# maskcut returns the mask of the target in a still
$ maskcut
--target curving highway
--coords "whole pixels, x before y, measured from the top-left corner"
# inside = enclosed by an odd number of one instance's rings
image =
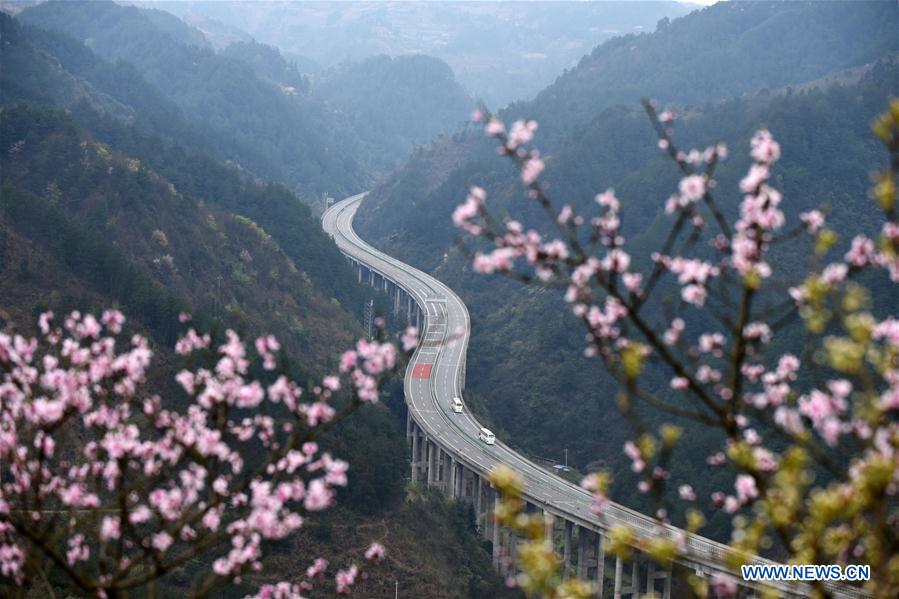
[[[466,306],[452,290],[435,278],[377,250],[359,238],[353,229],[353,218],[365,197],[365,192],[345,199],[329,208],[322,217],[322,226],[346,256],[407,293],[425,316],[419,345],[407,368],[404,384],[406,401],[412,419],[425,435],[464,468],[484,478],[499,464],[508,465],[524,477],[527,502],[547,513],[602,536],[615,524],[624,522],[645,535],[686,536],[685,555],[679,562],[705,575],[717,572],[733,573],[725,564],[726,546],[697,535],[689,534],[674,527],[660,528],[654,519],[616,503],[608,503],[601,518],[591,512],[592,497],[587,491],[546,471],[498,440],[490,447],[477,437],[481,426],[466,407],[462,413],[454,413],[450,406],[452,397],[463,397],[465,363],[470,331],[470,320]],[[774,585],[786,594],[805,596],[809,590],[801,585],[779,583]],[[865,595],[852,589],[831,587],[836,596],[861,597]],[[756,557],[752,563],[774,563]]]

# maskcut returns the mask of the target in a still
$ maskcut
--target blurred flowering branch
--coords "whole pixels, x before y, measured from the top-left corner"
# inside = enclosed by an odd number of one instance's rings
[[[158,579],[200,557],[211,566],[186,594],[200,597],[261,568],[267,542],[285,538],[302,527],[304,519],[335,504],[336,489],[347,484],[348,464],[320,450],[316,439],[359,407],[379,400],[379,384],[397,368],[397,352],[391,343],[364,340],[342,355],[339,370],[305,391],[277,370],[278,340],[273,336],[256,338],[254,358],[236,333],[227,330],[225,343],[213,349],[211,337],[189,328],[174,350],[197,367],[180,370],[175,377],[185,396],[165,399],[144,389],[153,353],[145,337],[134,335],[122,345],[123,314],[109,309],[99,319],[73,311],[59,326],[50,312],[39,317],[40,336],[32,339],[0,332],[0,581],[10,593],[44,579],[49,566],[63,574],[78,591],[107,598],[141,588],[154,597]],[[266,597],[298,597],[324,576],[328,562],[317,557],[300,580],[262,586],[258,595]],[[336,574],[337,592],[347,592],[360,573],[356,564]],[[364,556],[373,562],[384,558],[384,548],[374,543]],[[250,371],[264,373],[263,380],[252,379]],[[414,339],[404,339],[405,346],[414,346]]]
[[[804,212],[795,228],[786,230],[781,193],[769,182],[782,150],[771,132],[759,129],[750,141],[752,164],[739,186],[743,198],[733,224],[715,202],[715,168],[728,154],[723,143],[683,152],[674,143],[675,114],[646,101],[643,106],[658,136],[658,146],[676,165],[683,177],[663,209],[674,220],[644,272],[636,271],[621,231],[621,203],[611,188],[595,197],[599,210],[592,216],[578,215],[570,204],[555,206],[539,178],[546,166],[531,143],[538,124],[519,120],[508,129],[496,116],[478,110],[474,120],[485,120],[485,131],[518,168],[528,196],[544,209],[555,235],[547,235],[509,218],[500,222],[488,211],[486,190],[474,186],[452,217],[457,227],[493,247],[473,254],[473,268],[479,273],[502,273],[529,284],[563,286],[565,299],[588,332],[585,355],[597,357],[621,384],[618,405],[633,424],[637,436],[623,448],[639,478],[639,491],[652,497],[658,522],[665,525],[672,508],[669,462],[684,433],[679,426],[639,417],[634,405],[641,402],[665,414],[723,432],[726,443],[706,458],[708,465],[733,469],[733,490],[716,490],[707,498],[713,508],[734,514],[730,561],[734,568],[777,542],[793,563],[871,564],[872,576],[865,589],[880,598],[899,595],[899,529],[895,503],[899,485],[899,325],[894,306],[882,306],[860,282],[883,272],[894,290],[899,279],[899,231],[895,188],[899,173],[899,100],[877,119],[872,128],[891,154],[890,167],[878,173],[872,193],[883,217],[879,240],[856,234],[844,256],[832,256],[838,234],[827,228],[824,210]],[[579,596],[574,587],[560,587],[559,566],[531,518],[521,513],[520,494],[514,475],[504,471],[493,476],[504,497],[496,518],[528,539],[521,549],[523,572],[518,581],[525,590],[539,596]],[[771,247],[802,235],[808,235],[816,263],[797,280],[775,283]],[[683,550],[683,542],[641,537],[626,525],[611,529],[609,549],[623,558],[635,546],[666,566]],[[806,324],[807,363],[792,353],[773,354],[770,341],[798,316]],[[677,481],[678,500],[688,504],[686,530],[696,533],[706,522],[692,481]],[[582,483],[595,494],[595,511],[602,517],[610,475],[597,472]],[[665,373],[672,391],[660,394],[644,381],[647,370]],[[710,586],[719,597],[736,594],[736,580],[718,576]],[[680,289],[674,305],[657,297],[661,284]],[[700,596],[710,592],[707,582],[690,576],[690,588]],[[817,583],[813,592],[824,596],[828,589]],[[816,482],[815,472],[828,474]]]

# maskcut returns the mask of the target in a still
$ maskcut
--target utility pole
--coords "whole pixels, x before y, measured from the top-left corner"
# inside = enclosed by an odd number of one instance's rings
[[[567,469],[568,465],[568,450],[566,447],[564,451],[565,453],[565,466]]]
[[[398,580],[395,580],[395,599],[398,599]]]

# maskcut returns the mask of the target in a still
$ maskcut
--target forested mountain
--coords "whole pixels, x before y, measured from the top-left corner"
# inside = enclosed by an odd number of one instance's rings
[[[895,3],[865,0],[858,2],[722,2],[674,21],[662,20],[654,33],[617,37],[595,48],[578,66],[559,77],[554,84],[539,93],[532,103],[511,107],[507,117],[518,114],[540,119],[550,137],[571,133],[614,104],[632,105],[645,95],[682,106],[703,105],[717,99],[806,82],[838,70],[870,63],[898,49],[895,31],[899,10]]]
[[[221,50],[220,55],[243,61],[251,66],[257,76],[276,85],[285,92],[293,94],[308,94],[310,90],[310,83],[308,78],[303,75],[295,64],[285,59],[278,50],[270,46],[252,41],[247,42],[239,41],[230,44]]]
[[[542,118],[536,140],[546,164],[545,180],[553,197],[589,214],[594,195],[612,186],[622,201],[623,225],[635,260],[645,261],[661,230],[664,201],[676,188],[680,175],[655,146],[655,135],[637,100],[650,93],[679,112],[676,140],[685,149],[725,141],[732,155],[715,174],[724,210],[732,216],[738,204],[737,183],[749,164],[747,150],[750,137],[759,126],[768,126],[782,143],[784,157],[776,168],[776,183],[784,192],[787,218],[822,204],[830,204],[832,222],[851,231],[871,229],[875,213],[867,198],[868,172],[882,158],[868,128],[871,119],[897,91],[895,30],[883,4],[854,4],[854,16],[842,22],[835,14],[847,6],[776,3],[744,8],[740,3],[724,3],[670,24],[654,34],[627,40],[628,56],[618,55],[614,67],[627,94],[618,96],[618,83],[594,58],[625,43],[611,41],[531,103],[513,106],[504,115],[533,115]],[[486,188],[490,210],[499,217],[509,213],[529,226],[550,227],[539,207],[524,199],[519,177],[477,128],[419,151],[401,171],[371,193],[357,217],[360,233],[387,251],[429,271],[460,291],[470,310],[473,325],[468,374],[468,398],[518,446],[534,454],[561,460],[565,448],[579,467],[598,461],[612,467],[623,490],[632,483],[626,458],[620,452],[630,429],[617,414],[613,395],[597,391],[616,388],[597,364],[582,357],[583,332],[558,294],[471,273],[468,258],[454,246],[459,236],[450,215],[472,183]],[[858,32],[859,22],[873,28],[868,39],[877,41],[864,57],[824,53],[813,69],[788,71],[772,92],[774,80],[752,74],[777,72],[781,54],[707,52],[714,65],[704,76],[739,82],[743,73],[756,86],[706,88],[710,99],[732,92],[740,97],[704,103],[692,80],[660,88],[671,66],[663,61],[654,70],[646,61],[650,50],[673,31],[682,37],[667,40],[673,50],[703,43],[701,31],[714,31],[735,21],[760,40],[769,35],[792,46],[794,64],[799,48],[819,42],[804,38],[810,24],[821,23],[813,38],[837,39]],[[807,87],[798,93],[785,88],[859,61],[876,61],[879,56],[883,61],[866,68],[860,81],[826,89]],[[687,459],[676,467],[675,477],[713,482]],[[789,272],[805,255],[797,252],[779,257],[779,267]],[[745,11],[766,10],[769,26],[742,19]],[[709,440],[694,435],[691,455]],[[792,43],[777,33],[793,26]],[[641,69],[647,73],[643,82],[628,79]],[[699,29],[689,24],[719,16]],[[740,39],[739,31],[727,39]]]
[[[412,146],[455,127],[464,120],[472,106],[446,65],[438,60],[420,57],[351,65],[338,69],[322,82],[322,94],[310,93],[309,80],[274,48],[257,43],[238,41],[215,53],[200,32],[170,14],[101,2],[48,2],[21,11],[18,16],[23,23],[68,34],[93,49],[99,57],[115,63],[125,61],[168,102],[178,107],[186,118],[199,126],[196,143],[205,145],[204,151],[235,163],[261,177],[283,183],[310,202],[325,192],[339,196],[357,192],[405,158]],[[373,74],[398,84],[394,96],[380,97],[373,93]],[[377,105],[361,114],[360,110],[370,99]],[[379,110],[388,102],[393,102],[395,111]],[[429,120],[420,117],[430,112],[436,115]],[[103,90],[118,96],[122,90]]]
[[[51,256],[77,284],[119,304],[137,320],[147,320],[146,328],[163,333],[161,340],[171,343],[179,309],[192,308],[214,315],[242,331],[291,330],[285,340],[295,358],[312,372],[323,370],[341,348],[351,343],[350,316],[316,290],[308,276],[284,254],[270,236],[250,220],[197,201],[142,162],[86,137],[68,116],[54,110],[18,105],[2,109],[2,173],[5,226],[39,255]],[[80,304],[65,285],[52,297],[54,289],[41,289],[43,259],[34,260],[15,243],[4,262],[4,274],[17,277],[20,284],[7,284],[3,300],[18,322],[30,322],[35,311],[57,300],[60,313]]]
[[[273,236],[292,260],[301,265],[321,290],[348,306],[361,304],[361,295],[349,270],[344,268],[338,252],[324,234],[306,206],[286,190],[276,185],[264,184],[231,166],[226,166],[210,158],[215,133],[188,120],[177,106],[163,98],[126,63],[111,64],[97,57],[80,43],[62,34],[20,26],[15,19],[0,14],[0,28],[6,42],[0,50],[4,66],[0,79],[0,97],[5,104],[26,101],[38,102],[68,108],[79,123],[101,140],[150,165],[182,190],[208,203],[220,206],[255,220]],[[221,134],[220,140],[227,141],[227,134]]]
[[[114,305],[126,312],[130,329],[149,335],[156,358],[151,378],[156,389],[177,399],[180,391],[172,382],[179,311],[191,312],[198,325],[219,335],[229,326],[248,338],[267,331],[278,334],[287,370],[299,381],[319,380],[362,332],[355,316],[368,296],[308,206],[282,184],[264,181],[259,174],[221,160],[226,150],[240,149],[230,126],[218,128],[194,119],[189,112],[145,80],[139,69],[124,61],[109,62],[66,34],[21,25],[17,20],[0,13],[0,290],[0,325],[31,333],[38,314],[48,308],[60,315],[72,309],[95,312]],[[353,465],[347,489],[341,493],[341,510],[316,519],[308,533],[280,543],[264,575],[288,578],[309,564],[297,564],[296,555],[325,555],[337,569],[360,557],[356,548],[376,538],[397,554],[397,561],[371,573],[360,592],[381,592],[410,569],[419,572],[407,591],[422,597],[508,596],[472,529],[468,512],[429,495],[403,499],[408,466],[404,436],[402,389],[397,385],[384,396],[384,404],[360,411],[321,440],[322,445]],[[171,573],[163,582],[170,592],[187,587],[206,565],[190,564]],[[245,596],[261,581],[247,580],[230,588],[227,596]],[[246,73],[254,70],[243,58],[221,58]],[[72,590],[51,574],[49,583],[61,596]],[[288,69],[259,76],[272,80],[294,73]],[[425,575],[424,558],[439,557]],[[249,47],[250,54],[271,50]]]
[[[319,75],[314,86],[315,94],[346,115],[352,127],[371,149],[371,157],[377,167],[383,170],[396,168],[415,146],[425,143],[440,134],[452,133],[463,127],[475,103],[456,81],[452,71],[446,63],[433,57],[418,55],[391,57],[380,55],[354,62],[342,64]]]
[[[322,103],[282,88],[258,76],[251,65],[197,46],[163,28],[139,9],[104,2],[48,2],[22,11],[17,18],[25,23],[66,33],[89,45],[103,58],[112,61],[123,60],[133,65],[145,80],[180,108],[186,117],[213,129],[223,131],[237,143],[233,146],[223,140],[213,146],[218,154],[267,179],[285,183],[296,192],[313,198],[325,191],[341,194],[363,189],[369,180],[364,167],[357,161],[352,133]]]
[[[236,1],[218,2],[167,0],[163,3],[145,2],[146,6],[161,6],[201,28],[213,29],[211,38],[222,34],[221,23],[288,52],[305,56],[328,68],[348,61],[357,62],[376,55],[428,54],[447,61],[464,87],[473,96],[496,105],[531,97],[551,82],[565,69],[570,68],[596,45],[615,36],[652,30],[660,19],[681,17],[699,6],[683,2],[662,1],[542,2],[514,1],[492,2],[382,2],[358,1],[278,2]]]

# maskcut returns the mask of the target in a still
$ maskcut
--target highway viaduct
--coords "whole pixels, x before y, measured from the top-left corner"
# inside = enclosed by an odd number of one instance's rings
[[[477,438],[481,427],[467,408],[457,414],[450,409],[453,396],[463,398],[470,319],[465,305],[454,292],[438,280],[370,246],[354,233],[352,220],[366,194],[362,193],[337,202],[322,215],[322,224],[356,271],[359,282],[384,291],[391,298],[394,314],[404,313],[408,322],[420,330],[419,344],[407,367],[404,380],[405,397],[408,408],[406,434],[411,450],[411,480],[437,488],[453,499],[473,506],[479,533],[492,542],[494,566],[504,575],[515,574],[517,538],[511,532],[496,525],[491,516],[499,494],[488,481],[489,472],[502,463],[524,476],[527,512],[543,512],[550,539],[561,535],[563,574],[593,582],[597,597],[630,598],[653,592],[664,599],[671,599],[672,571],[659,568],[652,559],[635,551],[629,563],[604,553],[603,539],[615,524],[628,524],[641,536],[665,536],[683,539],[683,552],[676,562],[703,577],[721,572],[735,576],[747,593],[758,587],[745,582],[726,564],[727,546],[669,525],[661,526],[655,519],[610,501],[599,516],[591,512],[592,498],[589,492],[543,469],[498,440],[491,446]],[[801,582],[765,583],[787,597],[807,597],[811,589]],[[827,583],[833,597],[866,597],[860,590]],[[746,563],[775,564],[757,556],[749,556]],[[606,566],[614,562],[614,574],[606,578]]]

